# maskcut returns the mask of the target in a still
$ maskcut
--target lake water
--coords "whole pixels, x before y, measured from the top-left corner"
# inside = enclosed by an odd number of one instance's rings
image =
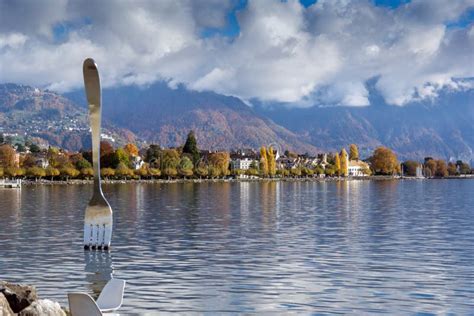
[[[92,192],[90,185],[52,186],[26,186],[22,190],[0,189],[0,279],[37,285],[41,297],[54,299],[67,306],[67,291],[85,291],[96,297],[107,280],[113,277],[128,280],[121,312],[143,314],[161,312],[300,312],[361,314],[383,312],[394,314],[432,313],[437,314],[474,314],[474,180],[396,180],[390,181],[296,182],[169,184],[126,184],[106,185],[104,191],[114,211],[114,228],[111,252],[86,252],[81,248],[84,210]]]

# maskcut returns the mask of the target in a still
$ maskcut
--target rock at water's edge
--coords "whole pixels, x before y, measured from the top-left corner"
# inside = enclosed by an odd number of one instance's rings
[[[1,292],[0,294],[0,316],[13,316],[14,314],[10,307],[8,302],[4,295]]]
[[[54,316],[66,316],[66,313],[62,310],[60,304],[47,299],[42,299],[44,300],[39,300],[35,301],[29,306],[21,311],[17,316],[39,316],[43,315]]]
[[[11,309],[14,313],[18,313],[22,310],[30,305],[33,301],[37,300],[37,295],[35,287],[26,285],[18,284],[14,284],[6,282],[0,281],[0,291],[8,302]]]

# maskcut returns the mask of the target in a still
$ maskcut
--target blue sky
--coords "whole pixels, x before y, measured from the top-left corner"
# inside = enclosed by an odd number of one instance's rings
[[[101,68],[104,86],[131,85],[145,85],[158,81],[166,81],[172,87],[181,84],[198,91],[208,90],[249,100],[298,104],[325,103],[361,106],[370,105],[366,82],[376,77],[375,88],[389,104],[403,105],[413,100],[436,98],[442,89],[470,89],[474,75],[473,51],[474,47],[474,0],[364,0],[207,0],[117,1],[109,0],[86,2],[81,0],[19,1],[0,0],[0,81],[27,84],[62,92],[80,88],[82,84],[80,66],[85,57],[94,57]]]

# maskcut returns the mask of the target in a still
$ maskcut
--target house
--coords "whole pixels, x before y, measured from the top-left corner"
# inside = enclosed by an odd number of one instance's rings
[[[348,164],[348,173],[347,171],[348,176],[366,176],[368,175],[364,171],[369,169],[369,165],[365,162],[360,160],[350,160]]]
[[[35,160],[35,164],[36,166],[44,169],[48,167],[49,166],[49,162],[48,159],[44,158],[38,158]]]
[[[246,170],[250,169],[250,167],[254,162],[258,167],[258,161],[245,157],[247,158],[243,158],[231,159],[231,169],[234,170]]]
[[[131,159],[131,163],[132,169],[137,170],[141,168],[144,164],[144,163],[143,159],[139,156],[132,156]]]

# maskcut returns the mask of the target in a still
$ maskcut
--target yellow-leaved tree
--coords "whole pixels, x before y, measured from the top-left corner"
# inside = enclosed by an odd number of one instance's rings
[[[345,176],[349,175],[348,174],[348,155],[344,147],[341,151],[340,154],[340,175]]]
[[[265,147],[263,145],[260,150],[260,171],[261,175],[266,176],[268,175],[268,170],[269,170],[268,166],[267,151]]]
[[[349,160],[359,160],[359,153],[358,148],[355,144],[351,144],[350,147],[349,156]]]

